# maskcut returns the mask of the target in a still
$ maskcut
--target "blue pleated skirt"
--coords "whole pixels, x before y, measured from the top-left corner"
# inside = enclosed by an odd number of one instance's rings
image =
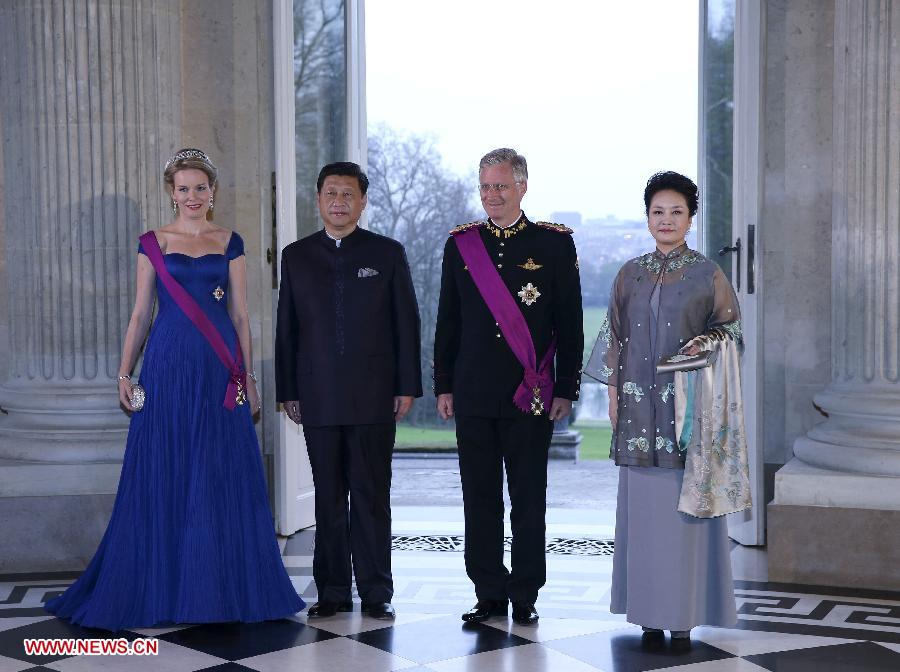
[[[141,381],[148,393],[144,409],[132,417],[114,509],[102,541],[83,575],[63,594],[45,604],[48,611],[80,625],[115,630],[182,623],[251,622],[287,617],[303,609],[304,603],[294,589],[281,558],[268,503],[259,446],[247,403],[230,412],[222,405],[229,374],[200,333],[177,309],[160,311],[145,352]],[[227,340],[235,342],[233,328]]]

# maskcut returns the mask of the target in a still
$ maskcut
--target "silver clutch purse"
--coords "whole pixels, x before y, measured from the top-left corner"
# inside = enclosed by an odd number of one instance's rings
[[[130,401],[131,406],[134,411],[140,411],[144,406],[146,398],[145,388],[138,384],[132,386]]]
[[[680,371],[685,371],[694,370],[711,366],[716,360],[718,353],[718,349],[712,349],[714,350],[702,351],[695,355],[689,355],[678,353],[660,358],[656,365],[656,372],[659,374]]]

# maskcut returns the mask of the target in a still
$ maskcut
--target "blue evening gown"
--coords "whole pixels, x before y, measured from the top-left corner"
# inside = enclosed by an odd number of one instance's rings
[[[45,604],[48,611],[83,626],[115,630],[180,623],[251,622],[288,617],[306,606],[296,592],[283,565],[270,514],[259,448],[248,402],[229,411],[223,405],[229,374],[203,335],[183,313],[157,277],[158,311],[145,350],[140,380],[146,391],[145,408],[132,416],[118,489],[111,518],[97,552],[81,577],[65,593]],[[174,252],[163,257],[170,274],[191,294],[218,329],[232,353],[238,338],[227,310],[229,261],[244,254],[242,238],[233,232],[225,255],[211,254],[195,258]],[[226,293],[217,301],[216,288]]]

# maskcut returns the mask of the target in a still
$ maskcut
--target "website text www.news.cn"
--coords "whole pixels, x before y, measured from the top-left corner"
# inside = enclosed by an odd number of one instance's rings
[[[108,639],[91,639],[60,638],[56,639],[23,639],[23,645],[27,656],[79,656],[158,655],[159,641],[151,638],[138,638],[131,641],[124,638]]]

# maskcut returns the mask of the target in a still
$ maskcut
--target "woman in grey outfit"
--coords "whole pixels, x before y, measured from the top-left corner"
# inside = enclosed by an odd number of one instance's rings
[[[607,314],[585,372],[607,386],[613,434],[611,456],[620,468],[610,612],[626,614],[628,621],[643,626],[645,631],[658,634],[669,629],[673,638],[688,638],[692,627],[702,624],[728,626],[737,622],[725,518],[700,519],[676,511],[684,473],[685,455],[675,435],[674,373],[656,374],[655,365],[660,357],[681,352],[694,355],[699,349],[690,341],[713,330],[740,339],[740,315],[735,293],[719,265],[687,247],[685,239],[698,206],[698,188],[690,179],[672,171],[652,175],[644,192],[648,227],[657,244],[655,250],[627,262],[618,273],[613,286]]]

